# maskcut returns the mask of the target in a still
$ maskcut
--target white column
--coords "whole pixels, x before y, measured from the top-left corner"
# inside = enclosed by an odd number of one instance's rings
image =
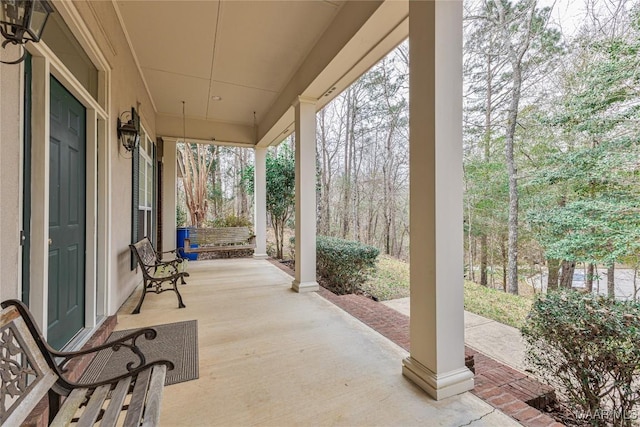
[[[177,178],[177,147],[175,139],[163,138],[163,148],[162,195],[162,213],[163,219],[162,230],[163,251],[171,250],[176,248],[176,218],[177,188],[176,184]]]
[[[295,110],[295,191],[296,200],[295,211],[295,279],[292,284],[292,289],[298,292],[318,291],[319,286],[316,280],[316,113],[315,100],[299,97],[294,104]]]
[[[464,365],[463,253],[463,229],[462,109],[462,1],[411,1],[409,6],[410,66],[410,254],[411,314],[410,331],[411,347],[410,356],[403,361],[403,374],[438,400],[473,389],[473,374]]]
[[[266,250],[266,217],[267,213],[266,208],[266,156],[267,148],[263,147],[255,147],[254,184],[254,222],[256,238],[256,247],[254,251],[254,258],[259,259],[266,259],[268,256]]]

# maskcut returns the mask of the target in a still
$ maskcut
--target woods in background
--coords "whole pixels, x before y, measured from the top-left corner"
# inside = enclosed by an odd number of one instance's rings
[[[468,279],[516,294],[524,278],[544,275],[546,288],[571,287],[576,265],[585,265],[587,290],[592,288],[597,269],[607,268],[609,293],[613,295],[616,262],[637,271],[640,256],[640,2],[628,0],[587,1],[575,9],[576,31],[567,32],[548,7],[542,7],[537,0],[470,0],[464,2],[464,142],[465,204],[465,269]],[[317,205],[318,234],[356,240],[379,248],[383,254],[409,260],[409,213],[408,54],[409,44],[406,40],[317,114]],[[230,215],[249,218],[253,215],[252,196],[253,150],[218,146],[191,145],[180,146],[179,167],[190,224],[199,225]],[[284,197],[289,207],[278,210],[269,202],[269,224],[276,229],[277,257],[283,257],[284,229],[293,227],[293,199]],[[270,174],[269,169],[294,158],[292,139],[268,153],[268,179],[291,177],[281,171]],[[293,195],[293,184],[273,181],[278,188]]]
[[[640,89],[639,47],[640,9],[637,2],[621,1],[585,2],[580,9],[584,18],[574,34],[563,34],[561,26],[551,20],[550,8],[540,8],[536,0],[523,0],[518,2],[467,2],[465,34],[465,156],[467,264],[469,277],[484,285],[497,282],[510,292],[517,292],[517,283],[524,277],[536,275],[546,266],[548,288],[571,287],[577,262],[587,266],[586,288],[591,290],[596,266],[607,268],[608,294],[614,296],[614,263],[623,263],[636,270],[640,221],[638,161]],[[524,271],[514,274],[513,269],[519,265]]]
[[[239,218],[252,218],[252,202],[242,181],[243,172],[248,166],[253,164],[253,151],[247,148],[219,146],[206,144],[186,143],[177,143],[178,163],[178,199],[177,208],[178,226],[190,226],[199,227],[210,225],[213,221],[232,216]]]

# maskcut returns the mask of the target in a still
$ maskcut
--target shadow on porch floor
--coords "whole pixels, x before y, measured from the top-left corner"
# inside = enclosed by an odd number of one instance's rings
[[[346,425],[511,426],[519,424],[469,393],[436,402],[401,375],[401,362],[407,352],[315,293],[297,294],[290,290],[291,277],[268,262],[250,259],[191,262],[188,268],[191,276],[181,290],[187,309],[178,309],[174,294],[148,295],[139,315],[129,315],[139,298],[139,288],[118,312],[118,330],[193,319],[198,319],[200,379],[165,387],[160,424],[167,426],[188,425]]]

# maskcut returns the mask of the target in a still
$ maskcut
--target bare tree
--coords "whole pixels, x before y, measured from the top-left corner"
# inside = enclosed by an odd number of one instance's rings
[[[204,222],[206,218],[208,208],[207,187],[207,183],[210,171],[213,164],[210,157],[207,148],[201,144],[182,143],[178,145],[178,166],[182,175],[187,207],[189,213],[191,225],[197,227],[201,226]]]
[[[518,208],[519,202],[518,185],[518,174],[515,156],[515,140],[524,79],[532,73],[546,58],[545,54],[555,48],[557,41],[554,32],[547,30],[550,9],[539,10],[537,6],[537,0],[523,0],[513,3],[506,0],[485,1],[488,20],[494,25],[500,36],[500,42],[510,62],[511,74],[511,87],[509,93],[509,106],[506,119],[505,142],[505,154],[509,183],[508,243],[507,290],[511,293],[518,294]]]

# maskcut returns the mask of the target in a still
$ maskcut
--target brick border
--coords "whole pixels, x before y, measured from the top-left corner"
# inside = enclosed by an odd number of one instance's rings
[[[543,408],[556,399],[553,389],[518,371],[491,358],[465,345],[465,363],[475,374],[475,387],[471,392],[486,402],[527,427],[561,427],[564,425],[535,408]],[[410,350],[409,317],[387,306],[362,295],[351,294],[347,295],[337,295],[321,286],[318,294],[342,309],[406,350]],[[294,278],[294,272],[291,268],[269,257],[268,261]]]

